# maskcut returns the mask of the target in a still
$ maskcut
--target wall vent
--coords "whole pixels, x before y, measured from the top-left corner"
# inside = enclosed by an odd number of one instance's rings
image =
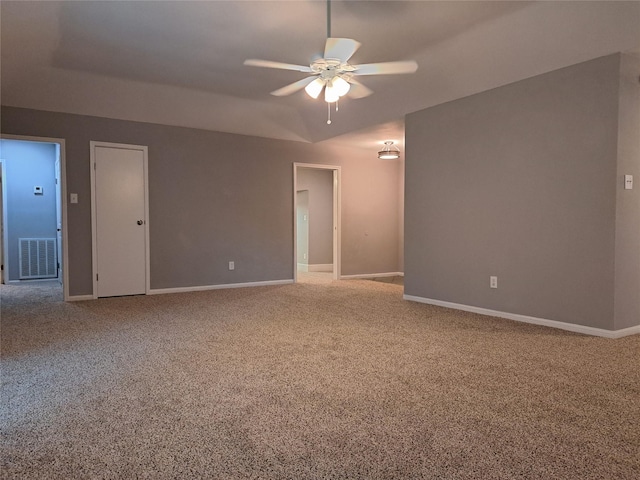
[[[19,279],[57,278],[57,272],[56,243],[56,238],[19,238],[19,258],[20,266]]]

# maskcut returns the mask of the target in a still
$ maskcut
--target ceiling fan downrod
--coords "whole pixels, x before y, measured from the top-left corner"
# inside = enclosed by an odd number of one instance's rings
[[[331,0],[327,0],[327,39],[332,38],[331,35]],[[331,103],[327,102],[328,113],[327,124],[329,125],[332,123],[331,118]],[[336,113],[338,110],[338,100],[335,101],[336,109]]]
[[[331,0],[327,0],[327,38],[331,38]]]

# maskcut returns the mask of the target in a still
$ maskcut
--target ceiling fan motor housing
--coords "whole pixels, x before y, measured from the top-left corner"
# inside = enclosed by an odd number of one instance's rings
[[[315,74],[319,74],[321,78],[329,80],[335,76],[355,71],[355,67],[338,59],[332,59],[330,58],[326,59],[322,58],[314,61],[310,66],[311,69]]]

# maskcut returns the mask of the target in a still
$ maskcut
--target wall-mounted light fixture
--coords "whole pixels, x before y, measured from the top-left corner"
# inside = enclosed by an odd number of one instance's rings
[[[400,152],[399,148],[395,145],[393,141],[384,141],[385,146],[382,150],[378,152],[378,159],[398,159],[400,156]]]

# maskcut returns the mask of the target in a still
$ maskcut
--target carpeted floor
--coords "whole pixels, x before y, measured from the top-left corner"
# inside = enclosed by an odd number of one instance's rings
[[[403,301],[401,285],[352,280],[64,303],[58,289],[46,283],[29,288],[1,286],[2,316],[1,478],[40,479],[115,478],[318,479],[640,479],[640,336],[609,340]]]

